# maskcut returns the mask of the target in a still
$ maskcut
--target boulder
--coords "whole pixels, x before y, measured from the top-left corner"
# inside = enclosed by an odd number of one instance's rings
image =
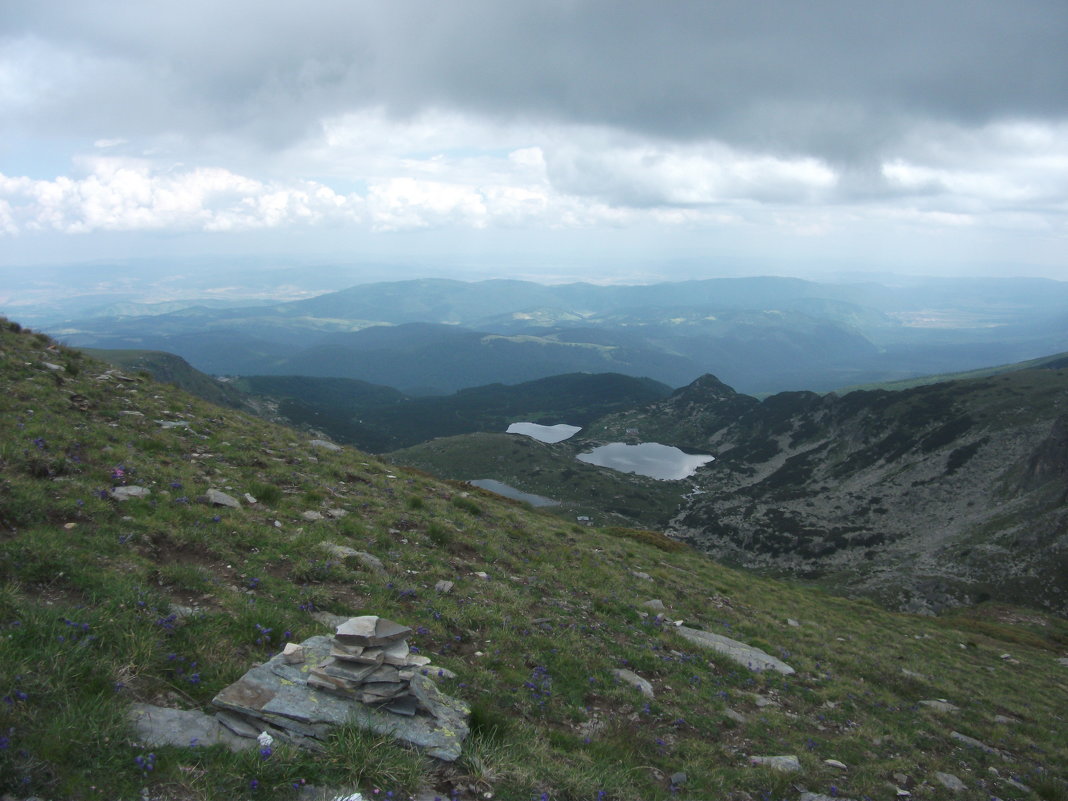
[[[256,741],[237,736],[212,716],[196,710],[182,710],[135,702],[130,709],[129,718],[133,726],[137,741],[147,747],[175,746],[184,747],[210,746],[221,744],[235,752],[256,746]]]
[[[764,766],[780,772],[798,772],[803,769],[798,758],[793,755],[782,755],[778,756],[751,756],[749,759],[751,765]]]
[[[757,672],[773,670],[790,676],[796,672],[791,666],[759,649],[741,642],[719,635],[679,625],[676,629],[685,639],[695,644],[718,652],[738,663],[744,665]]]
[[[144,498],[151,494],[151,490],[147,488],[138,486],[120,486],[112,488],[108,491],[108,495],[114,500],[121,502],[136,498]]]
[[[958,792],[967,789],[966,785],[955,775],[941,772],[934,772],[934,779],[951,791]]]
[[[240,508],[240,502],[235,498],[219,490],[213,489],[208,489],[205,496],[208,503],[213,506],[218,506],[230,508]]]
[[[613,676],[637,689],[646,697],[652,699],[654,695],[653,687],[649,681],[626,669],[614,669],[612,672]]]
[[[959,707],[943,699],[927,699],[919,701],[919,704],[940,713],[951,713],[959,711]]]

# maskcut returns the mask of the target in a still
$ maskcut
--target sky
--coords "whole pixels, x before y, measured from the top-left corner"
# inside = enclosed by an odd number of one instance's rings
[[[0,268],[69,263],[104,271],[108,259],[257,258],[389,263],[399,270],[562,279],[645,280],[759,273],[811,275],[865,271],[941,275],[1027,275],[1068,280],[1068,8],[1063,0],[898,0],[886,4],[845,0],[507,0],[368,2],[364,0],[127,2],[116,0],[0,0]]]

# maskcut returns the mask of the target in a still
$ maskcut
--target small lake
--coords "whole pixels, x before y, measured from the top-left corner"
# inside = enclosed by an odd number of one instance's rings
[[[612,443],[596,448],[590,452],[577,455],[578,459],[587,463],[628,473],[633,473],[661,480],[680,480],[693,475],[697,468],[714,460],[714,456],[688,454],[675,447],[656,443],[645,443],[634,445],[622,443]]]
[[[526,422],[518,422],[508,425],[506,433],[525,435],[546,443],[556,443],[566,440],[581,430],[580,426],[561,424],[548,426]]]
[[[538,495],[524,492],[498,481],[490,479],[479,479],[466,482],[480,488],[511,499],[527,503],[534,507],[555,506],[560,502]]]

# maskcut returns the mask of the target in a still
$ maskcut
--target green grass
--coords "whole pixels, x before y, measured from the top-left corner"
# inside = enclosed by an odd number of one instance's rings
[[[1068,754],[1068,670],[1053,661],[1068,652],[1068,622],[1035,612],[989,605],[941,619],[913,617],[728,569],[649,530],[582,527],[348,450],[336,453],[313,449],[298,433],[198,401],[166,385],[98,380],[103,366],[38,338],[8,330],[0,332],[0,420],[0,714],[0,793],[49,798],[138,799],[144,786],[156,798],[295,798],[301,785],[359,788],[368,797],[401,796],[421,785],[502,799],[668,799],[672,773],[688,774],[682,798],[796,798],[795,785],[855,798],[884,798],[896,772],[915,781],[914,798],[947,799],[954,795],[933,783],[933,771],[951,772],[990,795],[1016,796],[989,768],[1033,786],[1039,799],[1064,797]],[[318,755],[278,746],[269,757],[214,748],[143,748],[133,745],[125,714],[134,701],[207,709],[213,695],[284,645],[328,630],[311,616],[317,609],[339,614],[380,614],[415,627],[414,645],[459,676],[442,687],[473,705],[473,731],[458,762],[451,766],[355,729],[342,729]],[[689,645],[674,630],[673,620],[761,645],[798,669],[795,676],[759,674]],[[331,559],[318,545],[327,541],[374,553],[388,565],[386,578]],[[753,754],[797,754],[802,774],[786,777],[747,764]],[[221,510],[197,501],[210,486],[260,503]],[[650,702],[611,674],[623,666],[652,681],[656,695]],[[149,487],[149,498],[120,504],[100,494],[121,482]],[[948,736],[955,729],[1007,752],[1006,760],[966,749]],[[917,702],[946,697],[962,709],[942,717]],[[663,599],[670,619],[658,620],[640,605],[651,597]],[[59,383],[40,361],[79,366]],[[309,522],[301,514],[333,509],[346,515]],[[162,419],[188,419],[191,429],[161,429]],[[72,392],[89,399],[88,412],[71,407]],[[456,583],[448,595],[432,589],[442,578]],[[850,766],[845,774],[822,762],[837,758]],[[997,714],[1014,716],[1019,724],[995,724]],[[747,716],[743,724],[728,719],[728,710]]]

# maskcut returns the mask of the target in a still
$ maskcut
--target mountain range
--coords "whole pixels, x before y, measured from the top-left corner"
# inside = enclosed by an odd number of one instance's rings
[[[642,286],[544,285],[519,281],[417,280],[363,285],[302,300],[258,306],[160,308],[159,313],[52,321],[45,330],[78,347],[163,350],[182,356],[196,368],[215,375],[302,375],[353,379],[395,387],[408,395],[442,394],[491,383],[517,383],[570,372],[616,372],[680,387],[709,372],[745,393],[762,394],[794,389],[827,391],[851,385],[1014,362],[1068,349],[1068,284],[1035,279],[930,279],[892,284],[835,284],[772,277],[695,281]]]

